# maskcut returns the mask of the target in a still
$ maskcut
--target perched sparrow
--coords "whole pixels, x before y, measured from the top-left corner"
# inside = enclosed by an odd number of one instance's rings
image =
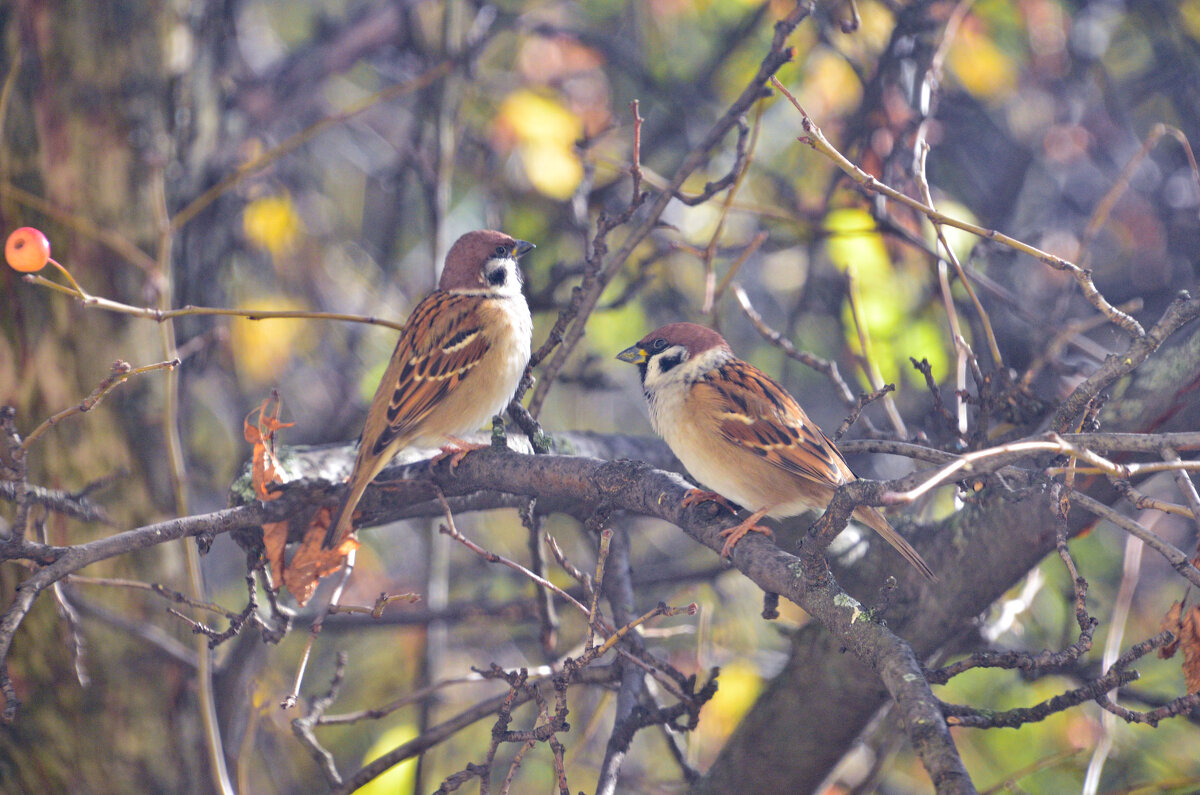
[[[535,246],[528,242],[515,240],[502,232],[486,230],[465,234],[449,249],[438,288],[417,304],[404,328],[369,409],[346,496],[330,526],[324,545],[334,547],[352,530],[352,515],[367,486],[398,452],[408,446],[441,446],[444,454],[460,454],[480,446],[467,445],[455,437],[477,429],[506,406],[515,391],[531,353],[532,320],[521,290],[522,276],[516,260]]]
[[[721,554],[728,557],[738,540],[751,531],[770,533],[756,523],[764,516],[785,517],[827,506],[837,487],[856,478],[832,441],[810,420],[792,396],[757,368],[736,358],[726,341],[716,332],[693,323],[674,323],[656,330],[616,356],[619,360],[638,365],[653,427],[693,476],[716,492],[690,491],[685,500],[687,504],[724,497],[754,511],[744,522],[721,533],[727,538]],[[852,516],[871,527],[929,579],[937,579],[922,558],[876,509],[861,505]]]

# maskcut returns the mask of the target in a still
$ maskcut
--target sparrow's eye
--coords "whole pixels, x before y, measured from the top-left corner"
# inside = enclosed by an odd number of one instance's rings
[[[653,351],[658,352],[664,350],[668,344],[666,340],[661,338],[655,340],[651,343],[651,347]]]
[[[494,255],[499,258],[507,257],[507,248],[503,245],[498,245],[494,251]]]

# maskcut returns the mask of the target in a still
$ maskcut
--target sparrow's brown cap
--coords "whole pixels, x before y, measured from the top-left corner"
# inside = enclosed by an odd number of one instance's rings
[[[480,230],[465,234],[454,243],[447,254],[439,285],[440,290],[473,289],[487,286],[482,269],[489,259],[509,256],[518,258],[534,248],[533,244],[515,239],[505,233],[493,230]]]
[[[679,322],[666,325],[648,334],[636,344],[618,354],[617,359],[637,364],[660,351],[676,345],[683,345],[692,356],[716,347],[730,347],[719,333],[703,326],[687,322]]]

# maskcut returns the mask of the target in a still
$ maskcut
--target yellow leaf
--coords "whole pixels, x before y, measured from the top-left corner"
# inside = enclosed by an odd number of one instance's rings
[[[825,220],[825,226],[830,235],[827,242],[827,250],[832,262],[843,271],[852,268],[858,279],[875,279],[891,271],[890,260],[881,235],[877,231],[877,224],[864,209],[847,208],[830,211]]]
[[[861,80],[843,56],[824,48],[814,48],[805,66],[803,83],[797,92],[799,100],[812,116],[818,120],[844,116],[850,109],[858,107],[861,96]]]
[[[399,763],[355,791],[356,795],[407,795],[414,792],[415,787],[416,757]],[[367,764],[417,736],[416,726],[406,723],[402,723],[387,730],[374,742],[363,757],[363,764]]]
[[[301,228],[300,220],[288,193],[260,198],[248,203],[243,212],[243,229],[248,240],[261,248],[266,249],[275,259],[287,253],[295,243]]]
[[[553,98],[527,89],[523,89],[510,94],[501,104],[495,123],[506,127],[523,143],[534,141],[556,143],[563,146],[572,146],[582,133],[582,123],[576,115]]]
[[[580,117],[551,96],[525,89],[511,93],[501,104],[494,122],[494,134],[502,144],[506,143],[517,150],[524,171],[531,185],[540,192],[553,198],[564,199],[570,197],[582,178],[583,169],[574,148],[575,143],[583,134],[583,124]]]
[[[975,20],[968,19],[962,26],[949,51],[947,63],[950,70],[968,92],[982,99],[991,99],[1014,91],[1017,83],[1017,69],[1012,58],[998,47]]]
[[[704,706],[698,730],[698,734],[704,748],[718,747],[733,730],[758,697],[762,689],[763,682],[756,669],[750,664],[740,660],[736,660],[722,666],[718,680],[718,689],[712,700]]]
[[[520,149],[522,164],[530,184],[541,193],[556,199],[563,200],[570,198],[583,178],[583,168],[573,149],[550,143],[537,142],[524,145]]]
[[[1178,9],[1180,20],[1185,31],[1194,39],[1200,40],[1200,3],[1196,2],[1186,2],[1179,5]]]
[[[875,229],[875,223],[865,210],[848,208],[829,212],[824,226],[831,233],[826,246],[830,259],[840,268],[851,273],[856,284],[860,314],[870,336],[874,363],[885,382],[895,383],[902,376],[918,384],[922,381],[909,366],[907,357],[928,358],[939,381],[949,375],[950,359],[941,316],[934,317],[918,313],[917,307],[921,299],[919,283],[893,265],[882,237]],[[862,354],[848,301],[841,311],[850,349]],[[952,238],[951,246],[959,243]]]
[[[283,319],[251,320],[244,318],[234,318],[231,323],[231,344],[237,373],[247,386],[258,387],[273,383],[297,351],[307,349],[311,339],[311,321],[300,319]],[[298,311],[306,308],[298,302],[282,296],[266,296],[237,304],[237,308],[244,310],[258,309],[268,311]]]

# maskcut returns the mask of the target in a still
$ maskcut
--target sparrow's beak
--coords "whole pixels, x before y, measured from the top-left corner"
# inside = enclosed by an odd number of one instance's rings
[[[647,352],[636,344],[624,350],[615,357],[621,361],[633,364],[643,364],[647,359]]]
[[[515,240],[516,246],[514,253],[515,258],[519,258],[535,248],[537,247],[530,242],[519,240]]]

